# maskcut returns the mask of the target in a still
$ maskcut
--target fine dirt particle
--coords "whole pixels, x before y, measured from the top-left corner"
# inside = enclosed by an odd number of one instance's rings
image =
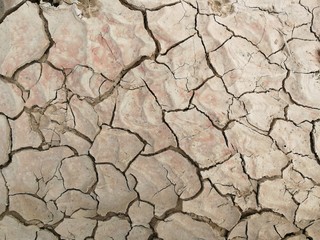
[[[101,5],[97,0],[79,0],[79,3],[77,4],[79,9],[81,10],[84,17],[88,18],[97,16],[98,13]]]
[[[4,5],[3,1],[0,1],[0,18],[1,18],[5,11],[4,9]]]
[[[208,3],[208,4],[211,8],[214,13],[215,14],[222,17],[226,17],[228,15],[232,14],[234,11],[234,7],[232,3],[231,4],[229,0],[209,0]]]
[[[316,52],[316,58],[319,64],[320,62],[320,49],[317,49]]]

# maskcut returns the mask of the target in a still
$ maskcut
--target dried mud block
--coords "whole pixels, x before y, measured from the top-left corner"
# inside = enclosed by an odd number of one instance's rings
[[[41,58],[44,53],[49,46],[49,41],[45,31],[44,24],[38,13],[39,8],[36,4],[30,3],[25,3],[5,19],[0,25],[0,39],[1,43],[0,50],[0,74],[11,77],[18,68],[30,62]],[[13,47],[18,46],[20,47]]]
[[[219,236],[219,231],[215,230],[208,224],[204,222],[194,220],[189,215],[180,213],[174,213],[161,222],[157,225],[156,230],[160,238],[169,240],[180,239],[206,239],[211,240],[215,239],[220,240],[224,239],[224,237]]]

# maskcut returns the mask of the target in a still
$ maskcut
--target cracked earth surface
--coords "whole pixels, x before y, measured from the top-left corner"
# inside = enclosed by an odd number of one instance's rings
[[[312,0],[60,0],[1,0],[0,8],[0,240],[56,240],[61,239],[90,240],[200,240],[233,240],[320,239],[320,0]]]

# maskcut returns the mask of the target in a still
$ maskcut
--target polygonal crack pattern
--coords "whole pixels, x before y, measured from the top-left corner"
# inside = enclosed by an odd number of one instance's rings
[[[320,0],[269,1],[264,0],[0,0],[0,240],[153,240],[260,240],[265,239],[320,240]]]

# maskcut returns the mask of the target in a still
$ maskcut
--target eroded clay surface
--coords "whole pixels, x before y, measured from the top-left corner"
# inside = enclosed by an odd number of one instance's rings
[[[0,240],[241,240],[315,240],[320,239],[320,5],[319,0],[295,0],[289,1],[261,0],[1,0],[0,6]]]

